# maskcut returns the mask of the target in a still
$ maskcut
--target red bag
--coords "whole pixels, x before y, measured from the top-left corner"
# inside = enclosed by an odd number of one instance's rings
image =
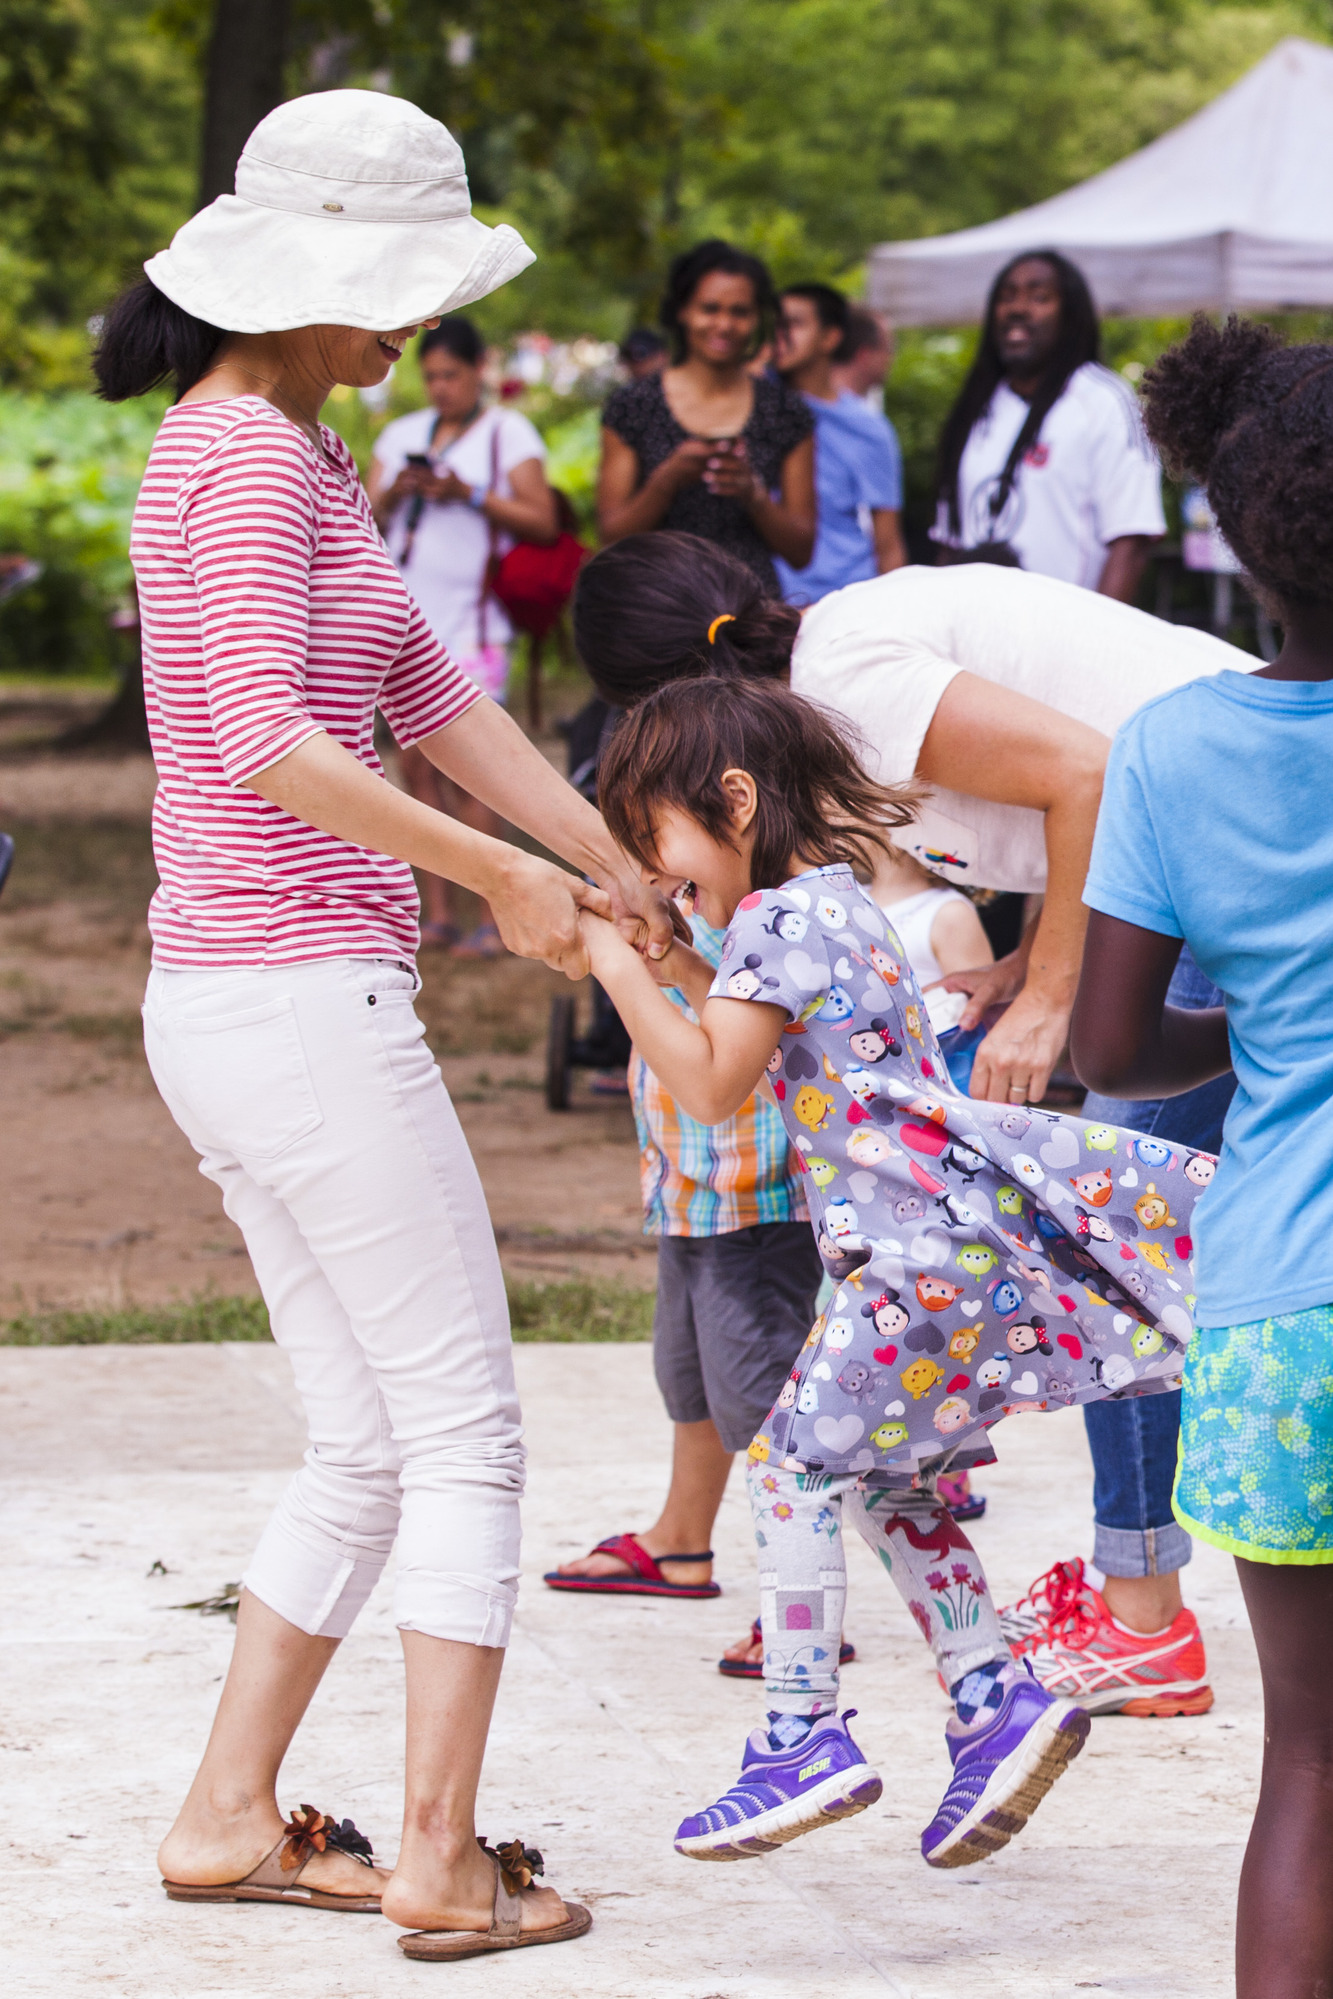
[[[515,628],[542,638],[556,625],[574,589],[579,569],[590,553],[574,534],[577,518],[567,496],[555,489],[561,531],[553,543],[518,541],[502,556],[496,551],[496,530],[491,528],[491,552],[487,563],[483,593],[483,644],[484,640],[484,603],[487,593],[495,598]],[[498,481],[498,425],[492,430],[490,491],[495,491]]]

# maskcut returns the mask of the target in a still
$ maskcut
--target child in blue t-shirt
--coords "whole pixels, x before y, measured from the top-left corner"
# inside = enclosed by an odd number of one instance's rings
[[[700,1859],[743,1859],[864,1808],[881,1785],[836,1713],[838,1644],[845,1592],[842,1528],[848,1518],[877,1553],[931,1646],[955,1707],[945,1734],[954,1774],[921,1843],[928,1864],[953,1867],[986,1857],[1018,1831],[1085,1739],[1089,1721],[1077,1703],[1047,1693],[1009,1653],[978,1558],[936,1490],[939,1473],[989,1455],[986,1432],[1010,1410],[1061,1407],[1116,1392],[1174,1387],[1191,1324],[1191,1152],[1170,1146],[1136,1154],[1134,1134],[1027,1107],[975,1101],[954,1090],[918,986],[893,929],[852,871],[870,875],[874,849],[911,816],[915,794],[873,784],[829,717],[783,688],[712,679],[668,684],[624,718],[603,759],[599,796],[609,827],[651,878],[727,931],[719,969],[679,945],[651,969],[606,922],[583,925],[593,966],[657,1078],[702,1123],[724,1120],[765,1075],[806,1172],[811,1220],[834,1293],[750,1448],[750,1490],[758,1540],[768,1724],[751,1736],[738,1785],[678,1829],[677,1850]],[[681,1015],[657,988],[667,982],[684,992],[698,1020]]]
[[[1092,913],[1072,1043],[1078,1073],[1096,1089],[1127,1098],[1181,1093],[1235,1066],[1237,1085],[1216,1170],[1200,1156],[1183,1169],[1206,1192],[1197,1216],[1197,1330],[1186,1358],[1175,1510],[1183,1527],[1235,1555],[1259,1653],[1266,1700],[1262,1792],[1241,1880],[1237,1958],[1238,1999],[1294,1999],[1333,1988],[1333,1731],[1324,1679],[1333,1632],[1333,812],[1333,346],[1283,347],[1270,329],[1232,318],[1222,330],[1204,320],[1144,378],[1149,432],[1177,469],[1200,478],[1223,533],[1285,633],[1278,659],[1250,674],[1224,672],[1147,704],[1121,729],[1112,751],[1085,896]],[[1163,1002],[1183,940],[1226,999],[1225,1008],[1183,1013]]]

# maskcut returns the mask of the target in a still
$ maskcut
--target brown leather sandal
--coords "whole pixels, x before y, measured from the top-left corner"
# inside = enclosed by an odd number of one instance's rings
[[[482,1849],[496,1864],[496,1880],[492,1921],[489,1931],[413,1931],[398,1938],[398,1946],[409,1958],[423,1960],[457,1959],[501,1950],[560,1942],[584,1935],[592,1926],[592,1915],[584,1906],[566,1902],[567,1921],[543,1929],[523,1931],[520,1894],[545,1869],[541,1854],[516,1839],[494,1850],[479,1838]]]
[[[374,1865],[371,1845],[348,1818],[340,1824],[308,1805],[302,1805],[283,1829],[282,1837],[268,1856],[240,1881],[216,1885],[191,1885],[162,1880],[168,1898],[192,1902],[222,1902],[255,1901],[293,1903],[325,1910],[380,1914],[379,1894],[352,1896],[301,1885],[299,1877],[313,1855],[331,1849],[346,1853],[368,1867]]]

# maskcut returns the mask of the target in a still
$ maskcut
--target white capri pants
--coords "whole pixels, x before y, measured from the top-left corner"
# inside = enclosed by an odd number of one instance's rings
[[[247,1588],[289,1622],[312,1635],[346,1636],[398,1537],[395,1614],[398,1627],[486,1647],[507,1644],[517,1591],[524,1457],[503,1279],[480,1180],[414,1007],[415,974],[391,960],[344,958],[273,969],[153,970],[144,1003],[146,1055],[160,1092],[244,1236],[279,1344],[289,1356],[310,1429],[306,1458],[268,1523],[244,1580]]]

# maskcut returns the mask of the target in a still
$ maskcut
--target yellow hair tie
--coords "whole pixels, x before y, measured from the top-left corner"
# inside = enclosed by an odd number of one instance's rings
[[[736,614],[730,614],[724,613],[715,618],[708,628],[707,639],[710,646],[714,645],[717,632],[722,624],[736,621]]]

